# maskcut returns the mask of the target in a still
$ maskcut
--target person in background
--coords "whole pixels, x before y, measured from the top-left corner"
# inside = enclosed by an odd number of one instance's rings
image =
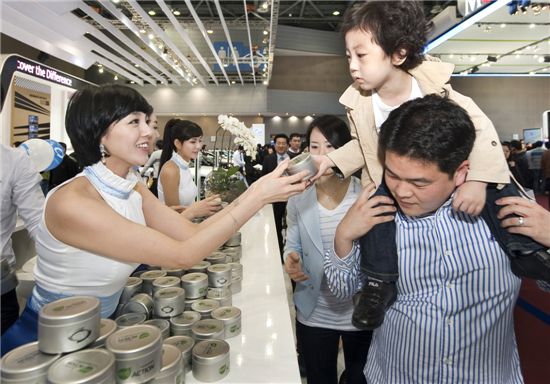
[[[523,181],[525,187],[530,188],[532,182],[525,150],[524,151],[525,146],[521,141],[517,140],[511,140],[510,143],[511,154],[509,160],[515,164],[516,170],[519,175]]]
[[[533,190],[535,194],[542,193],[544,184],[542,178],[541,162],[543,154],[545,151],[542,141],[536,141],[532,146],[530,150],[526,152],[526,157],[531,180],[532,180],[532,185],[528,186]]]
[[[186,120],[172,119],[167,122],[164,130],[163,147],[160,163],[160,170],[158,188],[158,199],[167,205],[179,211],[183,210],[183,215],[189,219],[211,216],[221,209],[221,201],[218,195],[213,195],[202,200],[196,201],[198,190],[189,167],[190,161],[196,159],[202,146],[203,131],[196,123]]]
[[[343,298],[352,296],[363,282],[358,261],[360,254],[356,240],[377,225],[395,219],[397,231],[396,243],[399,254],[399,276],[396,301],[388,308],[384,322],[374,333],[365,368],[366,381],[370,384],[403,383],[523,383],[514,330],[513,312],[520,286],[520,279],[512,273],[510,261],[485,222],[467,213],[453,210],[453,197],[460,185],[465,182],[470,165],[469,156],[476,138],[475,127],[466,110],[449,100],[433,94],[404,103],[391,113],[380,129],[379,154],[385,170],[385,182],[395,201],[387,196],[368,197],[375,186],[368,187],[348,211],[336,230],[334,250],[326,256],[325,267],[328,285],[337,296]],[[514,226],[521,226],[521,221],[516,217],[509,219]]]
[[[523,179],[522,175],[520,174],[517,166],[516,165],[515,161],[511,160],[511,151],[510,142],[505,141],[501,143],[502,149],[510,171],[513,176],[518,183],[523,187],[526,188],[528,187]]]
[[[0,186],[2,202],[0,206],[0,225],[1,259],[9,265],[9,271],[2,270],[1,305],[1,331],[2,335],[19,317],[19,307],[16,295],[16,289],[15,267],[16,263],[14,251],[12,247],[11,236],[15,229],[18,216],[24,221],[25,227],[32,239],[36,240],[36,234],[44,204],[44,196],[40,186],[41,178],[34,168],[29,157],[24,150],[11,148],[0,144],[1,171],[0,176]],[[13,284],[6,283],[11,281]]]
[[[292,158],[300,154],[301,152],[301,135],[297,133],[291,133],[289,141],[289,147],[288,152],[290,157]]]
[[[548,195],[548,204],[550,208],[550,141],[546,141],[545,144],[546,149],[543,155],[541,162],[541,167],[543,176],[544,184],[544,194]]]
[[[377,156],[379,129],[390,113],[404,102],[430,94],[445,95],[467,109],[476,126],[476,142],[471,155],[471,168],[466,182],[461,184],[453,196],[453,208],[469,214],[480,215],[484,206],[488,183],[510,183],[509,171],[499,144],[498,136],[491,122],[471,99],[453,90],[449,83],[453,70],[453,64],[444,63],[435,58],[424,55],[428,24],[420,1],[399,0],[358,2],[346,12],[342,25],[345,41],[350,73],[354,82],[341,96],[340,101],[346,108],[354,139],[340,149],[325,156],[313,156],[320,170],[312,181],[331,167],[346,177],[362,168],[362,186],[372,182],[379,188],[377,194],[389,195],[383,183],[383,168]],[[397,249],[391,240],[395,238],[395,223],[390,222],[376,227],[361,239],[361,250],[366,252],[361,261],[368,282],[363,284],[364,290],[357,298],[355,311],[352,319],[355,326],[362,329],[375,329],[383,322],[385,310],[396,297],[396,282],[398,278]],[[376,254],[373,249],[381,250]]]
[[[281,133],[274,136],[275,148],[275,152],[265,157],[262,166],[262,175],[267,175],[277,168],[277,165],[291,158],[288,153],[289,139],[286,134]],[[284,239],[283,231],[286,208],[286,202],[273,203],[273,209],[277,235],[280,254],[281,256],[281,261],[284,262],[282,257],[283,253]]]
[[[150,155],[148,160],[145,164],[142,169],[141,176],[146,176],[147,172],[152,168],[152,177],[153,181],[150,187],[151,192],[156,196],[158,196],[158,180],[160,168],[160,163],[163,146],[163,139],[158,139],[155,144],[156,148]]]
[[[244,147],[240,144],[234,152],[232,158],[232,163],[234,166],[238,166],[240,170],[240,172],[244,174],[245,165],[245,161],[244,156],[245,155],[244,151]]]
[[[33,292],[21,317],[2,337],[1,353],[5,354],[14,348],[37,339],[38,314],[43,306],[58,299],[80,295],[97,297],[100,301],[102,318],[113,317],[121,294],[129,276],[140,263],[169,268],[188,269],[202,260],[220,246],[265,205],[285,199],[304,190],[306,172],[286,177],[282,176],[288,163],[281,164],[274,172],[258,181],[224,209],[199,224],[195,224],[160,202],[139,180],[133,169],[147,161],[152,130],[146,123],[146,118],[153,109],[135,89],[121,85],[103,85],[81,89],[72,95],[66,112],[65,125],[72,144],[85,168],[83,173],[49,192],[36,234],[36,246],[38,258],[34,273],[36,282]]]
[[[299,353],[305,363],[307,382],[312,383],[338,383],[337,370],[337,361],[340,338],[343,344],[346,376],[346,383],[366,383],[363,372],[372,335],[372,331],[359,331],[350,323],[354,305],[350,299],[342,300],[335,297],[327,286],[326,279],[323,268],[324,254],[332,250],[335,230],[340,220],[355,201],[361,192],[360,180],[353,176],[342,180],[333,173],[328,173],[321,178],[310,188],[301,194],[290,198],[287,205],[287,235],[284,252],[285,270],[296,285],[294,292],[294,303],[296,307],[296,334]],[[312,154],[322,155],[335,150],[351,140],[349,129],[344,121],[332,115],[326,115],[317,118],[310,123],[305,136]]]
[[[150,156],[155,150],[155,145],[154,145],[160,138],[160,133],[158,130],[158,120],[156,115],[153,111],[147,118],[146,122],[149,127],[153,130],[153,132],[151,136],[151,141],[149,146]]]
[[[80,171],[79,167],[76,161],[71,157],[67,153],[67,145],[63,142],[59,142],[64,152],[64,156],[61,163],[56,167],[50,171],[48,189],[48,191],[51,190],[64,182],[77,175]]]

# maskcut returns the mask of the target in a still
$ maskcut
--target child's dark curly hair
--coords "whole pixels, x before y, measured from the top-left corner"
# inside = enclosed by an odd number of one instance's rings
[[[419,1],[402,0],[396,1],[371,0],[356,4],[345,13],[341,31],[345,35],[348,31],[359,29],[371,33],[376,44],[380,46],[387,55],[400,54],[403,49],[406,53],[406,60],[400,65],[401,69],[407,71],[416,67],[422,62],[424,57],[423,52],[427,34],[431,26],[426,19],[422,7]]]

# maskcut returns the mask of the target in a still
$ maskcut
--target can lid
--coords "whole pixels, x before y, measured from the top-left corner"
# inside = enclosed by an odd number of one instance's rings
[[[104,349],[88,349],[72,353],[61,358],[52,365],[48,371],[48,382],[54,384],[61,384],[96,383],[113,376],[114,374],[115,357],[113,353]]]
[[[167,376],[175,375],[182,367],[182,353],[176,346],[168,344],[162,344],[162,367],[160,371],[155,378],[157,380]]]
[[[144,323],[145,325],[149,325],[157,327],[161,332],[166,331],[170,328],[170,324],[168,320],[162,319],[153,319],[149,320]]]
[[[206,257],[206,260],[216,260],[223,259],[227,256],[226,255],[224,252],[220,251],[214,251],[213,253]]]
[[[224,325],[222,321],[217,319],[204,319],[196,322],[192,327],[192,333],[203,336],[210,336],[215,335],[220,332],[223,332],[224,328]]]
[[[6,354],[1,361],[1,377],[4,379],[20,379],[31,378],[37,375],[47,374],[46,373],[50,365],[56,361],[62,354],[46,354],[39,351],[38,346],[38,342],[32,342],[16,348]]]
[[[214,363],[225,358],[229,353],[230,348],[228,343],[224,340],[213,339],[209,340],[204,340],[199,342],[194,346],[192,354],[193,354],[193,362],[202,363]]]
[[[115,321],[111,319],[103,318],[100,321],[100,333],[98,339],[106,338],[106,337],[112,333],[117,330],[117,325]]]
[[[138,277],[132,276],[130,276],[127,281],[125,285],[125,287],[136,287],[141,285],[142,283],[142,279]]]
[[[120,327],[127,327],[143,323],[147,318],[147,317],[144,313],[130,312],[132,313],[127,313],[120,316],[115,319],[116,325]]]
[[[184,311],[183,313],[177,316],[170,318],[170,322],[175,325],[189,325],[193,324],[199,320],[201,319],[201,315],[198,313],[194,311]]]
[[[39,323],[47,325],[55,325],[85,320],[100,314],[100,301],[96,297],[88,296],[74,296],[54,301],[47,304],[42,307],[39,313]]]
[[[185,296],[185,291],[183,288],[177,287],[168,287],[166,288],[162,288],[155,292],[154,297],[156,299],[170,299],[174,298],[183,297]],[[179,279],[176,278],[178,281],[179,283]]]
[[[213,273],[223,273],[230,272],[232,267],[226,264],[215,264],[210,266],[207,269],[208,272]]]
[[[181,278],[182,282],[191,282],[206,281],[208,277],[205,273],[199,272],[194,272],[182,276]]]
[[[195,342],[193,338],[189,336],[181,335],[177,336],[172,336],[164,340],[163,343],[172,345],[178,348],[182,354],[186,353],[191,351],[191,350],[195,344]]]
[[[165,276],[155,279],[152,283],[154,287],[165,287],[176,286],[180,284],[180,278],[175,276]]]
[[[200,313],[209,312],[219,307],[220,305],[219,301],[212,299],[200,299],[198,300],[197,300],[191,304],[191,308],[192,310]]]
[[[220,320],[227,320],[236,319],[241,317],[241,311],[239,308],[232,306],[226,306],[215,309],[211,314],[212,318]]]
[[[150,270],[143,273],[139,276],[142,280],[154,280],[158,278],[163,277],[167,275],[166,271],[158,270]]]
[[[198,263],[192,266],[190,269],[204,269],[211,265],[211,263],[205,260],[203,260]]]
[[[108,337],[106,344],[107,349],[114,353],[116,355],[125,355],[138,352],[147,352],[155,349],[162,344],[161,332],[156,326],[141,324],[126,328],[120,329],[115,332]]]

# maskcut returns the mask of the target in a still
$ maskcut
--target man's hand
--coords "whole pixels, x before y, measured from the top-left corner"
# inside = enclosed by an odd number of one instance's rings
[[[396,209],[394,201],[390,197],[384,196],[376,196],[370,199],[369,197],[375,189],[375,185],[370,183],[362,192],[356,201],[350,208],[337,227],[335,235],[335,249],[336,253],[339,257],[343,257],[351,251],[353,241],[368,233],[375,225],[394,220],[394,213]]]
[[[497,216],[501,220],[501,226],[506,229],[511,233],[520,234],[531,238],[544,246],[550,247],[550,212],[535,202],[521,197],[505,197],[496,201],[497,205],[503,206],[499,211]]]
[[[477,216],[481,213],[486,201],[486,193],[487,183],[476,181],[466,181],[457,188],[452,204],[453,210],[463,212],[472,216]]]
[[[302,272],[301,263],[300,257],[298,253],[293,251],[289,253],[285,261],[284,267],[286,271],[290,278],[296,282],[301,282],[310,278]]]

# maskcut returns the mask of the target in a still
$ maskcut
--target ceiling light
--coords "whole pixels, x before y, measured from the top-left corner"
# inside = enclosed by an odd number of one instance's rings
[[[470,56],[470,60],[469,58],[470,62],[474,62],[475,60],[475,56]]]
[[[104,71],[104,70],[101,66],[98,70],[99,73],[103,73]]]
[[[538,60],[539,63],[541,63],[545,62],[545,57],[540,57]]]
[[[215,32],[211,29],[207,29],[206,31],[208,34],[212,34]]]
[[[500,26],[500,28],[505,28],[506,27],[506,23],[501,23]]]
[[[340,14],[340,12],[339,11],[336,11],[332,12],[332,15],[335,16],[339,16]]]
[[[112,0],[113,3],[118,4],[120,1],[121,0]]]
[[[232,82],[231,80],[231,84],[235,84],[237,83],[233,80]]]
[[[529,72],[529,76],[530,74],[531,76],[536,74],[535,73],[534,71],[531,72]]]
[[[116,81],[118,80],[118,76],[116,74],[114,77],[115,82]]]
[[[268,85],[268,81],[266,80],[264,80],[263,83],[264,85]]]
[[[488,56],[487,57],[487,61],[491,62],[495,62],[497,61],[497,57],[496,56],[492,56],[490,55]]]
[[[485,67],[489,67],[491,66],[491,62],[487,62],[485,63],[484,63],[480,66]]]
[[[264,30],[263,33],[263,35],[268,35],[269,32],[266,30]]]
[[[451,58],[454,58],[454,54],[450,54],[449,57],[449,58],[453,59]]]
[[[145,34],[146,32],[146,30],[144,29],[140,29],[140,31],[138,31],[142,34]]]
[[[131,84],[135,84],[135,81],[131,80],[133,81],[130,81]]]
[[[155,16],[156,14],[157,13],[153,10],[149,10],[151,11],[148,11],[148,14],[151,16]]]
[[[269,5],[267,4],[269,3],[266,2],[262,3],[261,7],[262,9],[267,10]]]
[[[136,68],[139,67],[139,64],[134,64],[134,65]]]
[[[516,59],[519,59],[520,57],[519,53],[518,55],[517,53],[515,56]]]
[[[173,14],[176,16],[180,16],[181,14],[182,13],[178,10],[173,10]]]
[[[150,33],[148,36],[148,37],[150,40],[154,39],[155,35],[154,37],[154,34]]]
[[[529,26],[530,30],[531,29],[535,28],[536,25],[533,23],[532,22]]]
[[[290,13],[289,12],[288,17],[292,17],[293,15],[294,14]]]

